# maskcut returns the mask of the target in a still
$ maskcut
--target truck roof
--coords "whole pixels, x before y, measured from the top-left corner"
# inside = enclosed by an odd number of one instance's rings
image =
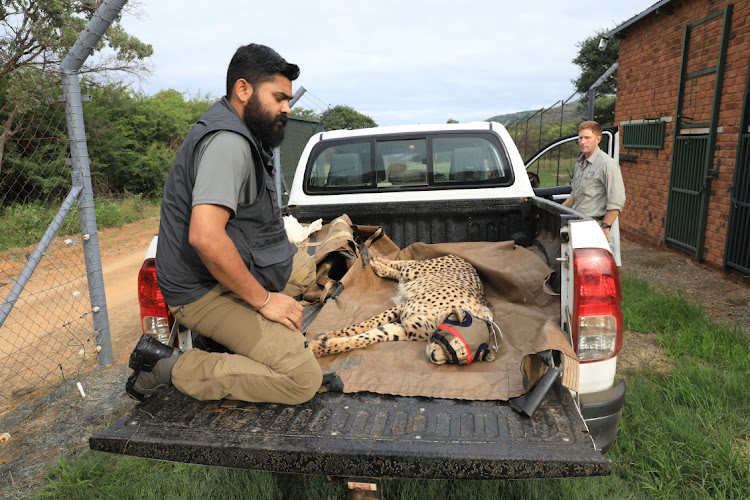
[[[506,130],[502,124],[495,122],[468,122],[468,123],[436,124],[420,124],[387,126],[348,130],[337,130],[321,132],[317,134],[321,140],[367,136],[413,133],[437,132],[444,131],[499,130],[499,129]]]

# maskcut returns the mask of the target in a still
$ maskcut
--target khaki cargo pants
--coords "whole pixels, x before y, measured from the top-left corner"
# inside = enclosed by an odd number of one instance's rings
[[[172,383],[180,391],[199,400],[231,399],[253,402],[270,402],[288,404],[299,404],[312,398],[322,382],[321,369],[311,350],[307,347],[302,332],[290,330],[284,325],[268,320],[233,293],[220,284],[194,303],[170,308],[176,320],[186,327],[195,330],[230,349],[234,354],[210,353],[197,349],[190,349],[181,356],[172,370]],[[295,255],[292,274],[283,294],[297,296],[315,280],[315,264],[303,250]]]

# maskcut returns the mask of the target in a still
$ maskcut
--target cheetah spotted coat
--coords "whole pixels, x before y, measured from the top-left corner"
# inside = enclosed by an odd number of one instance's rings
[[[310,346],[317,357],[363,348],[378,342],[409,340],[426,342],[450,314],[460,314],[459,309],[466,310],[476,317],[489,319],[491,315],[481,282],[475,269],[465,260],[454,255],[447,255],[436,259],[395,261],[382,259],[371,259],[370,264],[377,276],[399,280],[398,290],[394,298],[395,306],[370,319],[343,329],[326,332],[310,342]]]

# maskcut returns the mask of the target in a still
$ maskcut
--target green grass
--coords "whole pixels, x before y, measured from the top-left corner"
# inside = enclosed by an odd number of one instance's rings
[[[577,157],[572,157],[568,158],[561,158],[559,162],[555,159],[547,158],[543,158],[528,168],[528,171],[539,174],[540,180],[540,187],[550,187],[570,184],[570,176],[573,171]]]
[[[0,209],[0,253],[12,248],[28,246],[39,242],[57,213],[60,205],[44,202],[34,202],[25,204],[16,204]],[[132,195],[121,199],[95,199],[95,212],[98,229],[114,227],[119,227],[143,218],[158,215],[160,200],[154,201],[145,199],[140,195]],[[65,236],[80,233],[79,214],[77,204],[69,211],[58,232],[58,236]]]
[[[750,345],[746,336],[730,327],[719,325],[709,320],[702,309],[678,296],[665,295],[652,290],[643,280],[623,276],[624,312],[627,329],[653,334],[667,354],[673,367],[668,371],[641,370],[622,374],[629,386],[617,441],[608,456],[613,462],[613,476],[553,480],[469,481],[437,480],[432,481],[388,480],[383,481],[384,498],[389,500],[454,499],[466,500],[573,498],[587,499],[596,498],[622,499],[639,498],[750,498],[750,391],[747,380],[750,375]],[[342,498],[340,484],[326,482],[322,477],[267,473],[164,462],[85,451],[77,457],[64,457],[47,473],[48,485],[36,492],[35,498],[75,499],[98,498],[245,498],[278,500],[291,498],[317,500]]]
[[[290,499],[323,500],[343,499],[343,487],[339,481],[329,482],[322,476],[309,476],[209,467],[125,457],[115,457],[87,450],[76,459],[63,458],[46,474],[49,484],[36,492],[31,498],[44,499],[146,499],[246,498],[256,500],[282,500]],[[400,479],[382,481],[384,499],[392,500],[442,499],[447,500],[485,500],[531,498],[547,499],[552,497],[590,499],[616,495],[618,491],[626,491],[628,485],[617,478],[579,478],[564,480],[504,481],[452,480],[428,480],[420,481]]]
[[[643,492],[664,498],[750,498],[750,391],[747,380],[750,375],[750,344],[746,336],[735,328],[710,321],[702,309],[680,297],[654,293],[643,280],[623,277],[624,311],[627,329],[654,334],[669,356],[675,367],[668,372],[641,371],[627,376],[628,392],[617,444],[610,456],[617,466],[616,472]]]

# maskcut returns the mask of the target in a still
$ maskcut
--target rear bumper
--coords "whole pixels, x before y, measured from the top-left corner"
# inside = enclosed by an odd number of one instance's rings
[[[597,448],[606,453],[611,447],[614,442],[618,429],[626,392],[625,382],[621,381],[618,385],[604,391],[579,395],[581,413]]]

